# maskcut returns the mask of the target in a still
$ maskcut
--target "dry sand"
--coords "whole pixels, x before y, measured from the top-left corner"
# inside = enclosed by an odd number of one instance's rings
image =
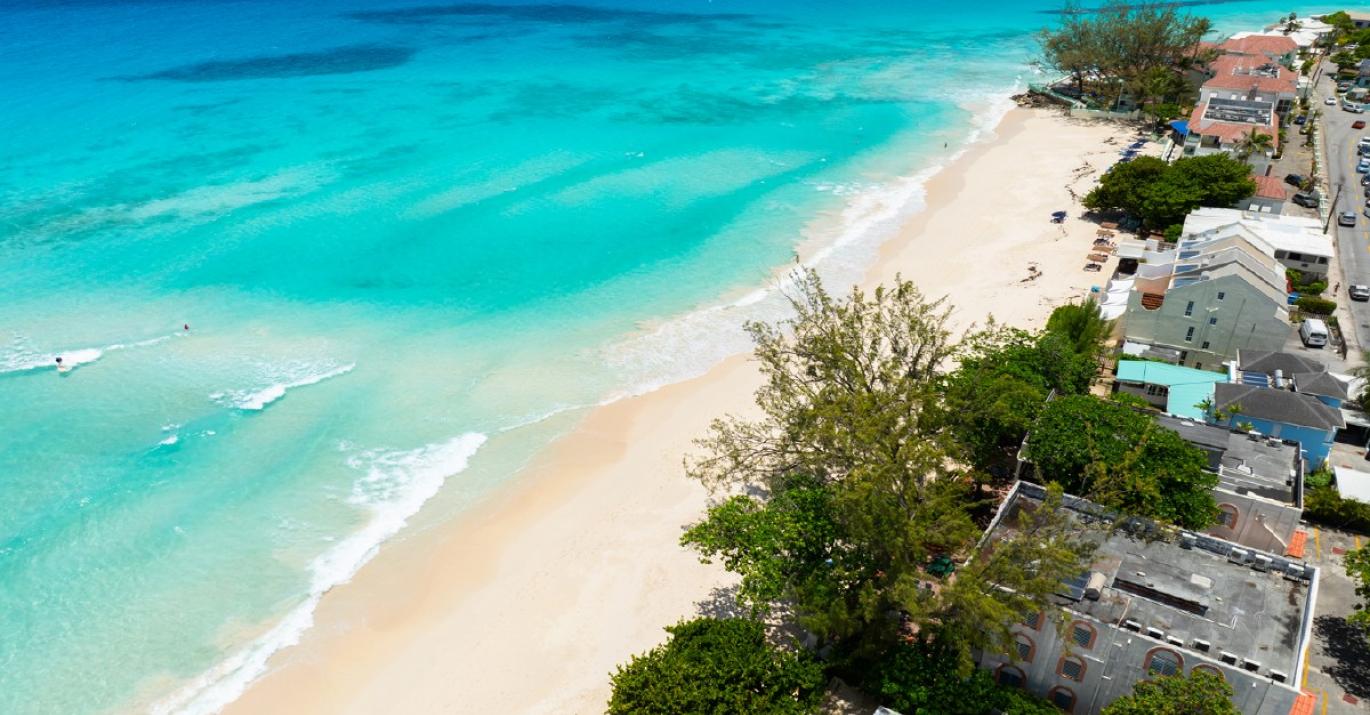
[[[662,627],[708,607],[712,591],[731,583],[719,567],[702,565],[677,543],[683,526],[702,514],[708,495],[682,475],[681,457],[714,416],[747,413],[758,376],[754,365],[740,355],[697,379],[595,410],[507,487],[458,522],[392,542],[348,584],[327,594],[301,644],[274,656],[270,670],[227,710],[234,713],[602,713],[613,666],[663,640]],[[928,183],[927,210],[912,218],[885,247],[868,280],[873,285],[901,273],[931,296],[946,295],[957,307],[954,320],[963,327],[989,316],[1020,327],[1040,327],[1053,307],[1075,298],[1109,274],[1082,271],[1097,227],[1079,220],[1079,196],[1116,157],[1130,131],[1118,125],[1070,121],[1046,110],[1013,110],[996,130],[996,137],[976,146]],[[1064,226],[1048,222],[1055,210],[1071,211]]]

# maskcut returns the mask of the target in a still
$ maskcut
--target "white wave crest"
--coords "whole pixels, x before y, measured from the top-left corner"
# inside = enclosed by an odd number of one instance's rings
[[[154,345],[170,339],[172,334],[160,337],[129,343],[117,343],[101,347],[82,348],[49,352],[41,352],[28,349],[21,344],[16,349],[0,354],[0,374],[24,372],[47,369],[58,369],[57,357],[62,359],[61,365],[69,369],[96,362],[109,352]]]
[[[251,411],[261,411],[269,405],[285,396],[288,390],[311,385],[349,373],[355,368],[355,363],[313,372],[307,371],[302,375],[285,379],[261,389],[219,392],[210,395],[211,399],[237,409]]]
[[[371,512],[371,518],[363,528],[344,538],[310,563],[311,587],[304,601],[287,613],[283,619],[249,645],[215,665],[176,692],[153,705],[150,711],[159,715],[199,715],[215,713],[237,698],[252,681],[265,672],[271,654],[299,643],[302,634],[313,625],[313,614],[324,593],[350,580],[360,568],[376,554],[381,544],[401,530],[422,505],[437,493],[447,478],[462,472],[487,438],[481,433],[466,433],[447,441],[409,450],[366,450],[348,457],[346,464],[362,474],[355,483],[348,501]]]

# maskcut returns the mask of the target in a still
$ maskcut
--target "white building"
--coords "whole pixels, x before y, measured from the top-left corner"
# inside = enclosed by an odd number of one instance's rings
[[[1181,238],[1181,244],[1217,240],[1237,236],[1245,238],[1286,267],[1308,274],[1326,277],[1334,254],[1333,240],[1322,233],[1322,225],[1318,220],[1310,218],[1264,214],[1234,209],[1205,207],[1197,209],[1186,217]]]

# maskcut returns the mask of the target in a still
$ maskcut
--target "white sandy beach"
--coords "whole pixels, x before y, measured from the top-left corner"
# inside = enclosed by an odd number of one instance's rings
[[[457,523],[394,540],[348,584],[327,594],[300,645],[275,655],[266,674],[226,711],[236,713],[602,713],[613,667],[664,639],[662,627],[690,615],[730,578],[719,567],[702,565],[677,543],[683,526],[699,517],[708,501],[704,489],[682,476],[681,457],[714,417],[746,412],[758,376],[753,364],[740,355],[697,379],[597,409],[499,493]],[[913,217],[883,250],[867,281],[872,284],[903,274],[930,296],[948,295],[960,327],[988,317],[1020,327],[1041,327],[1052,308],[1105,281],[1112,264],[1099,274],[1082,271],[1097,227],[1078,219],[1081,208],[1070,192],[1083,195],[1133,132],[1120,125],[1069,121],[1049,111],[1016,109],[1001,122],[994,138],[976,146],[928,183],[927,210]],[[1072,216],[1063,226],[1049,223],[1050,212],[1065,208]],[[1031,263],[1041,272],[1029,281]]]

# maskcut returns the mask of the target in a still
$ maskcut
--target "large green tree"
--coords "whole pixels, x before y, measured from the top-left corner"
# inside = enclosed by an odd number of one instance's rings
[[[1140,218],[1147,226],[1163,228],[1181,223],[1188,213],[1201,206],[1227,207],[1254,193],[1256,187],[1248,166],[1244,162],[1224,154],[1212,154],[1199,157],[1182,158],[1170,164],[1153,157],[1143,157],[1115,165],[1101,179],[1100,183],[1083,200],[1085,207],[1096,210],[1120,210]]]
[[[1351,614],[1348,619],[1352,623],[1358,625],[1370,635],[1370,545],[1347,552],[1345,556],[1344,567],[1347,574],[1354,582],[1356,594],[1362,601],[1355,613]]]
[[[1213,524],[1218,512],[1210,491],[1217,485],[1217,476],[1205,470],[1206,456],[1174,432],[1156,424],[1148,414],[1088,395],[1063,396],[1050,402],[1037,418],[1028,440],[1027,455],[1039,480],[1060,482],[1068,491],[1129,514],[1157,519],[1192,529],[1201,529]]]
[[[756,713],[762,715],[800,715],[816,712],[824,691],[825,681],[822,668],[807,651],[778,648],[767,642],[764,625],[753,620],[700,618],[666,628],[671,639],[617,669],[612,678],[612,695],[606,711],[611,715],[652,715]]]
[[[864,672],[864,689],[879,698],[882,704],[906,715],[990,715],[994,713],[1011,713],[1015,715],[1059,715],[1059,709],[1020,689],[997,684],[986,670],[976,669],[968,675],[958,670],[955,651],[941,642],[912,644],[902,643],[894,647],[875,665]]]
[[[802,277],[791,299],[796,317],[779,325],[751,324],[756,357],[765,379],[756,396],[759,419],[719,419],[699,445],[703,453],[687,461],[687,471],[710,486],[746,490],[716,505],[682,537],[684,543],[742,575],[741,601],[760,612],[783,604],[804,628],[826,642],[871,655],[912,634],[922,638],[953,631],[965,666],[971,648],[1008,650],[1009,627],[1023,611],[1047,608],[1062,579],[1075,574],[1088,546],[1074,531],[1057,499],[1035,512],[1035,522],[985,551],[974,550],[983,530],[973,517],[991,501],[955,463],[941,403],[939,366],[954,352],[946,325],[947,307],[923,298],[912,284],[902,281],[869,294],[854,289],[844,300],[829,295],[812,272]],[[973,555],[951,578],[946,572]]]
[[[1101,711],[1101,715],[1240,715],[1240,711],[1232,702],[1233,688],[1220,677],[1203,671],[1194,671],[1188,676],[1170,676],[1137,683],[1132,694],[1116,700]]]

